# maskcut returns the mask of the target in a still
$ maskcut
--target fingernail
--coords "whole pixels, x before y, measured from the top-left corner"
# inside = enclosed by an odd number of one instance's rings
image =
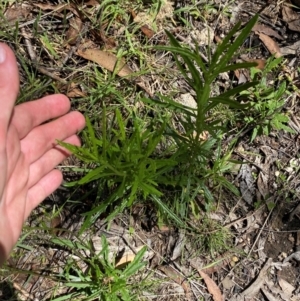
[[[6,58],[6,50],[4,44],[0,43],[0,64],[4,62]]]

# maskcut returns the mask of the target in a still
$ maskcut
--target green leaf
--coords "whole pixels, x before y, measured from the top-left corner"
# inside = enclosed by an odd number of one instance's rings
[[[51,301],[57,301],[72,300],[76,300],[76,294],[72,293],[70,294],[66,294],[68,295],[61,296],[57,298],[51,299]]]
[[[170,218],[175,221],[177,225],[183,228],[186,228],[186,226],[183,222],[183,221],[179,219],[177,215],[171,210],[168,207],[160,198],[154,195],[152,195],[151,198],[158,206],[162,212],[168,216]]]
[[[224,67],[224,68],[219,70],[219,72],[214,74],[215,77],[220,73],[231,71],[233,71],[239,69],[247,69],[252,67],[256,67],[257,65],[257,63],[253,62],[247,62],[243,63],[238,63]]]
[[[225,37],[221,43],[221,44],[218,45],[216,50],[211,60],[210,65],[211,69],[214,69],[222,53],[224,53],[227,49],[229,47],[231,38],[234,36],[239,29],[241,25],[241,22],[238,22],[230,31]]]
[[[258,85],[258,82],[250,82],[248,83],[242,84],[237,86],[237,87],[230,89],[226,92],[222,93],[219,97],[226,98],[236,95],[240,93]]]
[[[123,270],[122,276],[127,278],[133,275],[139,270],[146,265],[146,262],[141,262],[146,251],[147,251],[147,247],[145,245],[136,255],[134,258],[134,260],[128,265],[124,271]]]
[[[223,70],[229,61],[238,49],[244,42],[248,36],[258,19],[258,15],[255,15],[246,25],[243,29],[239,35],[235,40],[228,48],[227,52],[221,57],[219,58],[218,63],[218,64],[214,66],[214,74],[219,74],[221,69],[222,70]],[[228,37],[225,37],[226,41],[228,40]],[[235,29],[236,31],[236,27],[234,27],[234,28],[231,32]]]
[[[67,247],[71,249],[74,249],[75,247],[73,242],[67,239],[59,238],[61,239],[56,238],[52,238],[51,241],[53,243],[63,247]]]
[[[81,160],[87,163],[92,162],[94,162],[98,160],[97,156],[96,156],[87,149],[83,147],[76,146],[71,144],[60,141],[57,140],[57,143],[61,146],[62,146],[68,150],[77,157]]]
[[[118,124],[121,136],[121,139],[122,141],[126,139],[125,125],[122,119],[122,117],[120,112],[117,108],[115,112],[116,113],[116,117]]]
[[[96,141],[95,133],[92,126],[91,122],[88,116],[86,116],[86,124],[89,137],[90,149],[92,150],[92,154],[93,154],[95,158],[98,158],[98,149]]]
[[[222,186],[226,187],[226,188],[237,196],[240,196],[240,193],[238,189],[224,177],[220,176],[218,177],[218,181]]]
[[[206,112],[207,112],[217,105],[221,103],[227,105],[232,108],[237,109],[245,109],[251,105],[249,103],[243,104],[240,103],[236,101],[229,99],[231,98],[218,97],[214,97],[209,99],[212,103],[207,107]]]
[[[258,134],[258,127],[255,127],[252,132],[252,133],[251,137],[250,142],[253,142],[256,137]]]

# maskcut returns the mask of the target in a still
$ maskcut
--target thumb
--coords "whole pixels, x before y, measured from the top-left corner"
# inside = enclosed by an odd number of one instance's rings
[[[7,159],[6,152],[7,134],[9,126],[10,121],[13,113],[14,106],[19,90],[19,75],[15,56],[11,49],[4,43],[0,43],[0,168],[1,172],[0,189],[0,206],[1,204],[1,198],[3,191],[5,183],[7,168]]]
[[[0,144],[3,144],[3,138],[6,138],[6,134],[8,127],[12,114],[15,103],[19,90],[19,74],[16,61],[14,54],[10,48],[4,43],[0,43],[0,140]]]

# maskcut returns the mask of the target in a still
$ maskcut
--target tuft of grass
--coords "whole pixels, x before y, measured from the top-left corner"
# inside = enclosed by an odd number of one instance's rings
[[[60,275],[58,276],[65,286],[71,288],[70,293],[63,296],[52,299],[52,301],[69,300],[73,300],[80,297],[81,300],[109,300],[113,301],[118,300],[132,300],[136,298],[136,292],[138,289],[138,285],[129,282],[129,278],[131,277],[144,267],[146,263],[142,261],[144,255],[146,251],[145,247],[137,253],[133,261],[128,264],[124,269],[117,268],[114,263],[115,258],[111,258],[108,242],[103,235],[101,241],[102,250],[98,253],[93,253],[88,257],[85,256],[85,252],[91,252],[91,247],[88,243],[80,242],[73,242],[63,239],[53,239],[52,242],[63,247],[68,249],[73,255],[69,257],[68,261]],[[84,262],[84,269],[82,265]]]

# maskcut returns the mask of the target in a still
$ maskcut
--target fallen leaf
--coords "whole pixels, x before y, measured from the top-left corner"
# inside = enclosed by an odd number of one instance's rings
[[[134,79],[136,84],[149,94],[150,97],[153,97],[153,95],[146,86],[144,82],[141,77],[134,78],[133,72],[129,66],[128,66],[123,58],[119,59],[112,53],[107,51],[103,51],[98,49],[86,49],[84,50],[80,48],[76,51],[78,55],[88,60],[92,61],[96,63],[103,68],[115,73],[121,77],[125,77],[130,80],[130,79]]]
[[[283,37],[279,35],[276,31],[269,27],[265,25],[261,24],[258,23],[257,25],[256,23],[252,29],[252,31],[253,31],[265,34],[265,35],[272,36],[279,39],[279,40],[283,40]]]
[[[100,36],[101,40],[105,43],[105,49],[111,49],[115,48],[117,44],[116,43],[115,39],[111,37],[107,37],[105,32],[102,27],[98,32],[94,30],[94,34],[95,32],[96,36]]]
[[[18,4],[20,5],[15,5],[8,7],[4,14],[4,15],[6,19],[9,23],[13,23],[17,21],[22,21],[22,20],[27,18],[30,12],[30,8],[22,4]]]
[[[249,62],[253,62],[258,64],[257,65],[255,68],[262,70],[264,69],[266,64],[266,60],[264,59],[249,59],[245,61]]]
[[[73,19],[72,17],[69,21],[69,28],[66,34],[67,42],[67,43],[71,45],[75,45],[82,28],[83,24],[80,18],[75,15]]]
[[[250,73],[249,69],[238,69],[234,70],[234,72],[235,75],[238,79],[238,84],[240,84],[248,82],[252,79],[250,77]],[[242,60],[246,62],[256,63],[257,64],[255,68],[260,69],[258,70],[263,70],[266,64],[266,60],[262,59],[250,59],[246,57],[241,56]]]
[[[68,92],[67,90],[66,95],[70,98],[86,97],[86,93],[81,91],[77,86],[75,83],[71,83],[71,84],[68,88]]]
[[[121,77],[129,77],[133,72],[130,68],[125,62],[124,59],[118,59],[113,53],[96,49],[89,49],[81,50],[83,49],[78,49],[77,54],[82,57],[88,60],[92,61],[96,63],[100,66],[112,72],[114,72]]]
[[[89,6],[100,6],[99,1],[95,0],[90,0],[84,3],[86,4],[84,5]]]
[[[43,10],[49,10],[57,12],[63,11],[61,10],[65,9],[69,9],[70,7],[70,5],[66,3],[65,4],[53,5],[46,3],[45,4],[41,3],[33,3],[34,6],[38,7]]]
[[[164,273],[171,279],[178,284],[181,285],[184,290],[186,294],[187,300],[191,300],[191,289],[189,284],[185,279],[185,277],[181,276],[177,271],[169,266],[161,266],[163,265],[157,267],[157,268]]]
[[[140,28],[143,33],[149,38],[153,37],[155,33],[150,27],[149,25],[145,24],[141,25],[141,28]],[[141,18],[136,17],[139,16],[132,10],[131,9],[131,14],[135,22],[138,23],[140,23],[146,21]],[[149,23],[149,20],[148,21]]]
[[[60,83],[58,86],[59,91],[60,91],[65,94],[70,98],[86,97],[87,95],[87,93],[82,91],[78,86],[78,83],[76,82],[68,82],[64,83]]]
[[[280,287],[280,288],[271,280],[266,280],[265,282],[268,288],[268,291],[270,291],[275,295],[279,296],[282,298],[279,300],[289,301],[293,301],[291,300],[298,301],[299,301],[299,299],[297,300],[293,299],[293,292],[295,289],[295,287],[294,287],[280,277],[280,273],[278,273],[277,276],[278,283]],[[280,263],[281,262],[276,262],[278,263],[273,263],[273,266],[276,267],[276,265]],[[284,267],[282,266],[280,268],[281,269]],[[277,265],[277,267],[278,269],[279,267]]]
[[[272,55],[273,53],[276,58],[278,58],[282,56],[280,49],[278,45],[273,39],[266,35],[262,33],[259,33],[259,37],[261,41],[262,41]]]
[[[136,256],[137,255],[130,250],[129,251],[124,253],[121,258],[118,258],[118,259],[115,264],[115,265],[117,268],[121,268],[133,261]],[[141,247],[137,247],[135,251],[136,251],[136,253],[140,251],[143,247],[144,246],[139,246]]]
[[[284,21],[288,23],[292,21],[297,20],[299,17],[298,13],[295,12],[291,7],[287,6],[283,6],[282,11],[282,17]]]
[[[221,282],[223,286],[223,288],[227,289],[225,290],[230,290],[233,286],[234,288],[235,283],[229,276],[228,274]]]
[[[240,56],[243,61],[252,63],[256,63],[257,65],[254,67],[260,70],[264,70],[266,63],[266,59],[256,59],[250,58],[246,55],[242,55]],[[247,72],[248,70],[247,75],[245,74],[246,77],[249,82],[250,80],[249,69],[245,69]]]
[[[253,203],[254,198],[256,190],[254,185],[255,181],[253,175],[252,176],[252,171],[249,165],[247,164],[242,164],[238,175],[239,182],[239,186],[242,196],[243,199],[250,205],[254,204]]]
[[[144,26],[141,26],[141,31],[149,38],[153,37],[155,33],[153,33],[155,32],[146,25],[142,25]]]
[[[288,297],[289,298],[291,297],[293,292],[295,289],[295,287],[293,286],[285,280],[279,277],[278,278],[278,283],[281,288],[283,291]]]
[[[181,256],[183,247],[185,243],[185,233],[181,231],[180,231],[178,239],[176,242],[175,246],[173,250],[171,260],[173,261],[177,259],[177,258]]]
[[[262,288],[261,290],[265,296],[268,300],[269,301],[278,301],[278,298],[276,297],[265,289]]]
[[[262,172],[260,172],[258,176],[257,183],[258,189],[260,193],[263,197],[265,200],[269,193],[269,189],[268,185],[269,179],[269,175]]]
[[[300,20],[295,20],[288,23],[288,28],[293,31],[300,32]]]
[[[198,269],[197,270],[198,272],[203,279],[206,285],[209,292],[212,296],[214,301],[223,301],[223,297],[221,292],[219,288],[215,282],[205,273],[202,270]]]
[[[238,83],[239,85],[244,83],[249,82],[250,78],[250,73],[248,69],[237,69],[233,71],[235,72],[234,73],[238,80]]]
[[[85,97],[88,95],[80,90],[81,89],[76,88],[66,93],[66,96],[70,98],[74,98]]]
[[[260,290],[262,286],[265,282],[267,278],[268,274],[268,270],[271,266],[272,262],[272,258],[269,258],[261,270],[256,279],[252,284],[241,293],[236,295],[232,297],[229,301],[235,301],[250,300],[250,298],[254,298],[256,295]]]
[[[300,32],[300,23],[299,14],[297,13],[291,8],[287,6],[284,6],[282,10],[282,16],[283,20],[287,23],[289,29],[295,31]]]
[[[72,13],[78,17],[83,14],[78,13],[78,11],[72,4],[64,3],[66,4],[53,5],[45,3],[46,4],[40,3],[34,3],[33,5],[40,8],[40,9],[45,10],[50,10],[54,12],[59,13],[64,10],[68,10],[72,12]],[[62,17],[64,17],[63,15]]]
[[[297,54],[297,53],[300,48],[300,41],[298,41],[293,44],[285,47],[280,48],[281,53],[283,54],[281,55]]]

